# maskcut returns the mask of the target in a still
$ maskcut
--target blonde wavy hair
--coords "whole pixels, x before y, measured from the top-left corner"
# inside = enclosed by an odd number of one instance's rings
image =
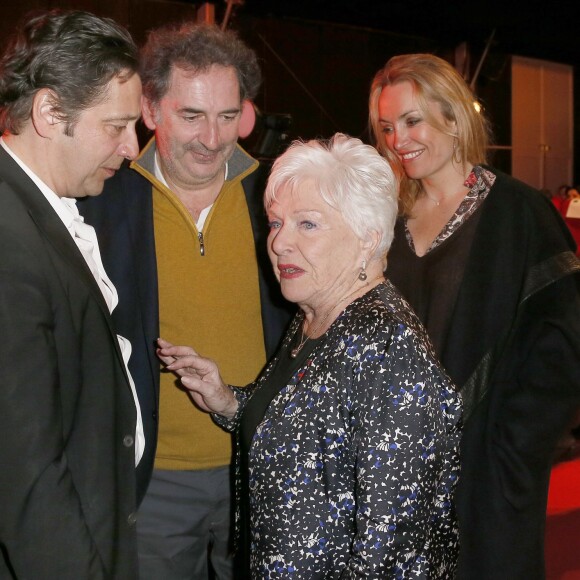
[[[369,122],[377,147],[381,154],[387,158],[400,181],[399,214],[409,215],[416,200],[423,193],[420,182],[407,177],[397,156],[387,148],[379,120],[378,104],[383,88],[403,82],[410,82],[413,86],[418,103],[425,120],[435,128],[457,139],[454,160],[459,164],[481,164],[486,162],[486,152],[491,139],[490,125],[483,113],[475,108],[475,97],[466,82],[448,62],[434,55],[417,53],[392,57],[375,76],[371,86],[369,101]],[[447,126],[437,121],[429,112],[428,106],[430,102],[438,103],[445,121],[457,125],[452,133]]]

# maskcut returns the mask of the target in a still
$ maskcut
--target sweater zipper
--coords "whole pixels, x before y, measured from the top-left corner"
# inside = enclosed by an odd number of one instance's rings
[[[201,232],[198,233],[198,238],[200,246],[200,254],[201,256],[205,256],[205,246],[204,244],[203,233]]]

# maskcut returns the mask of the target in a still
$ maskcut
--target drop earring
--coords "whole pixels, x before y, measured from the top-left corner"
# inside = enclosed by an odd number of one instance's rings
[[[462,159],[461,148],[459,147],[459,143],[457,135],[454,135],[453,138],[454,138],[453,145],[453,159],[456,163],[460,164]]]
[[[367,280],[366,267],[366,260],[363,260],[361,270],[358,276],[358,279],[362,281],[366,281]]]

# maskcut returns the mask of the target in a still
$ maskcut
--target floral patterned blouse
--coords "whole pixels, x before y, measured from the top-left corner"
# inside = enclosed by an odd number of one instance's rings
[[[459,445],[461,421],[461,398],[435,359],[425,331],[393,285],[386,281],[349,305],[336,320],[299,369],[272,400],[252,440],[249,461],[251,552],[251,579],[418,578],[453,578],[458,551],[458,535],[452,496],[459,476]],[[276,363],[276,356],[250,390],[233,388],[241,406],[236,418],[229,422],[218,416],[217,422],[234,430],[248,396],[265,384]],[[298,314],[287,333],[279,356],[285,355],[302,319]]]
[[[475,165],[463,185],[470,189],[456,211],[442,230],[434,240],[426,252],[428,252],[440,245],[461,227],[467,220],[480,206],[487,196],[496,179],[496,175],[488,169],[481,166]],[[405,232],[407,241],[411,249],[415,250],[414,243],[407,226],[407,219],[405,219]]]

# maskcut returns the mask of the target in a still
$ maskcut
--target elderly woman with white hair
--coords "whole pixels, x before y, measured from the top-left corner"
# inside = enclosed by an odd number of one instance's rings
[[[239,448],[237,468],[239,499],[238,525],[248,578],[448,578],[454,575],[458,546],[453,494],[458,477],[458,449],[461,419],[460,397],[435,358],[425,331],[405,301],[383,275],[397,211],[397,183],[387,161],[362,141],[337,134],[329,141],[294,142],[274,163],[264,197],[270,228],[267,248],[284,296],[300,307],[277,353],[256,382],[244,389],[223,384],[216,365],[188,348],[160,340],[159,357],[176,373],[201,409],[212,412],[217,423],[237,433]]]

